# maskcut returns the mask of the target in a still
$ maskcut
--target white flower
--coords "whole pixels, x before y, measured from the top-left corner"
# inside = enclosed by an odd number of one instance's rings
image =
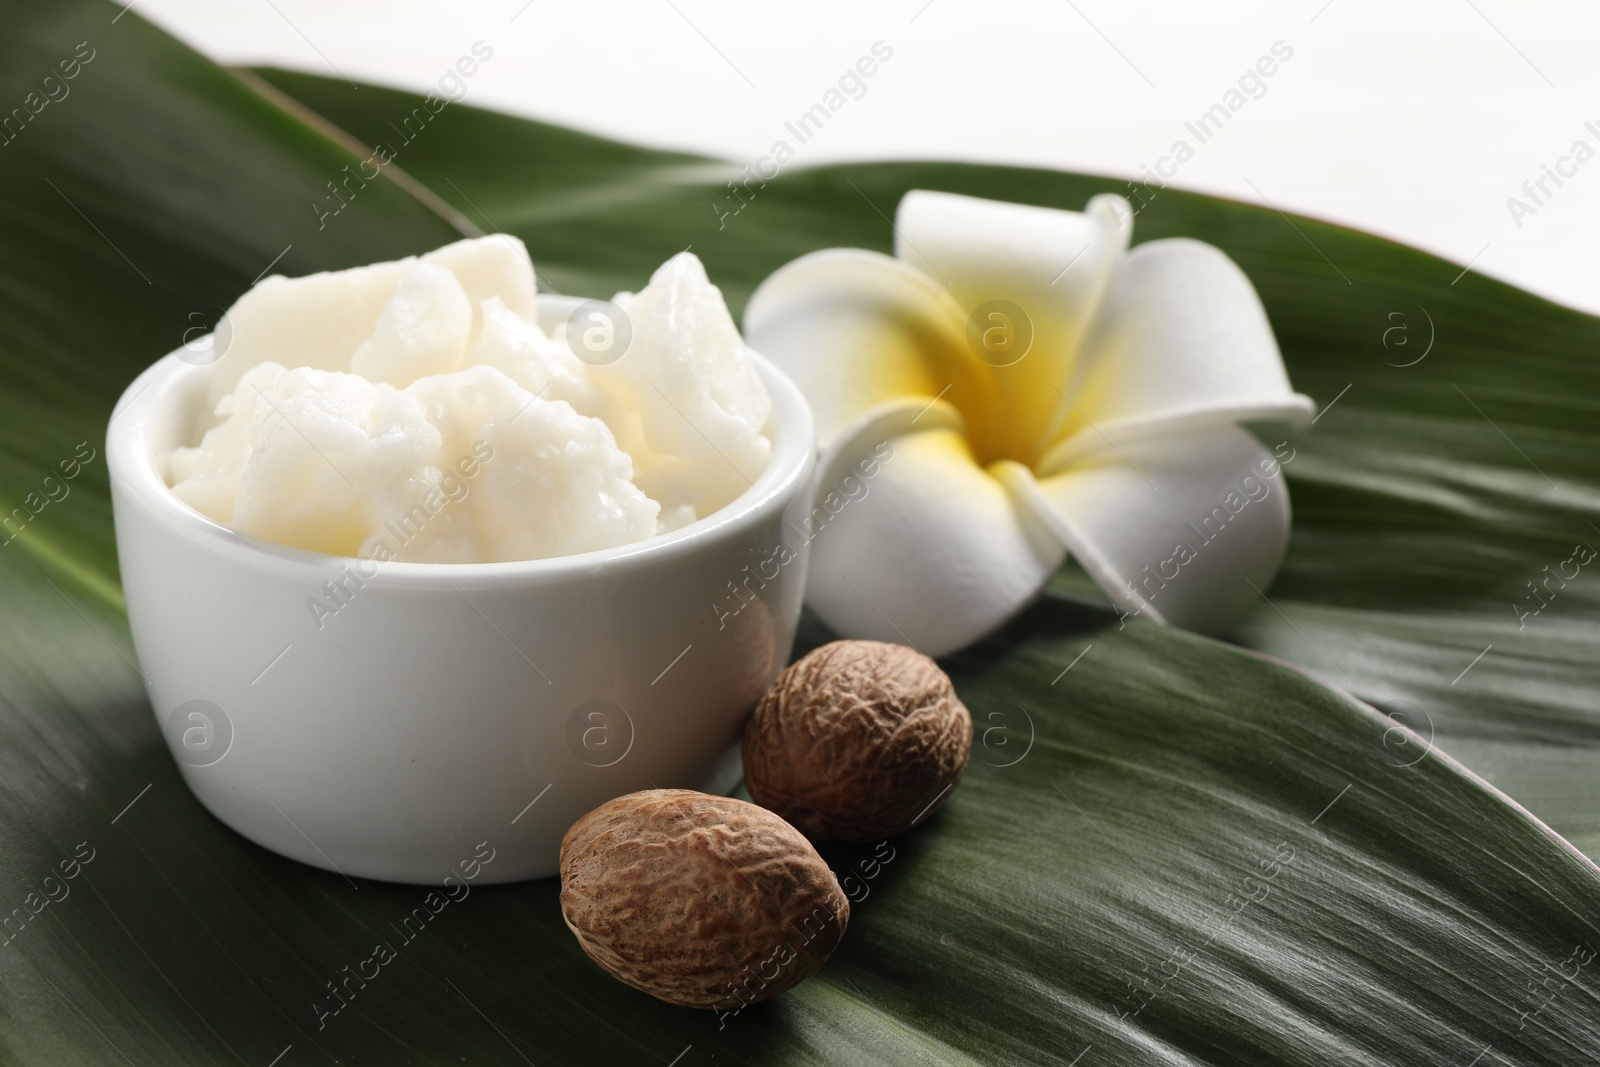
[[[1278,571],[1288,537],[1290,504],[1277,459],[1236,423],[1242,420],[1304,421],[1315,405],[1292,390],[1264,310],[1247,277],[1218,248],[1187,239],[1157,240],[1128,251],[1132,211],[1119,196],[1097,196],[1081,213],[913,190],[896,212],[896,258],[858,249],[821,250],[786,265],[760,285],[746,312],[746,341],[794,378],[814,408],[820,443],[819,498],[849,499],[813,538],[807,600],[827,623],[843,635],[905,641],[934,656],[964,647],[1003,624],[1036,596],[1070,553],[1124,613],[1211,633],[1225,631],[1254,603]]]

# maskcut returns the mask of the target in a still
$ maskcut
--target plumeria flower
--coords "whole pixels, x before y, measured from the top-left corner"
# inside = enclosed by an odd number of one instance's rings
[[[1245,274],[1217,248],[1188,239],[1158,240],[1128,250],[1133,212],[1120,196],[1096,196],[1082,213],[914,190],[898,206],[895,257],[858,249],[820,250],[786,265],[761,284],[746,309],[746,341],[793,377],[813,405],[821,453],[807,601],[825,622],[844,635],[906,642],[934,656],[964,647],[1005,623],[1037,595],[1070,553],[1126,616],[1213,633],[1226,632],[1271,584],[1285,552],[1291,511],[1280,465],[1292,451],[1271,452],[1236,423],[1251,419],[1303,423],[1314,402],[1292,391],[1264,309]]]

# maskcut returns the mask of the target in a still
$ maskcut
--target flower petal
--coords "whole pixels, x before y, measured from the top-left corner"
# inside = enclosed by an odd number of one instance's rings
[[[820,446],[825,450],[863,413],[883,403],[901,398],[920,398],[922,404],[940,395],[972,412],[986,407],[986,371],[965,348],[963,313],[940,287],[915,269],[879,253],[855,249],[831,249],[812,253],[789,263],[767,278],[750,298],[744,318],[746,344],[778,365],[796,382],[812,407]]]
[[[1126,247],[1132,213],[1125,201],[1115,196],[1096,196],[1083,213],[918,190],[902,198],[896,220],[896,256],[945,284],[962,311],[971,349],[991,367],[1004,417],[992,435],[977,430],[973,436],[984,461],[1004,457],[1032,463],[1040,454],[1065,402],[1061,391],[1099,305],[1114,263]]]
[[[1054,437],[1056,444],[1035,469],[1047,475],[1063,469],[1080,457],[1130,439],[1185,426],[1214,425],[1245,419],[1270,419],[1301,422],[1315,409],[1312,400],[1292,390],[1264,308],[1245,273],[1218,248],[1189,239],[1166,239],[1139,246],[1117,263],[1100,309],[1067,388],[1070,411]]]
[[[1210,634],[1223,634],[1255,604],[1278,571],[1287,544],[1290,516],[1288,492],[1278,461],[1250,434],[1231,425],[1136,440],[1053,477],[1038,479],[1017,463],[999,465],[996,474],[1033,508],[1040,521],[1056,535],[1102,589],[1124,612]]]
[[[833,629],[847,636],[906,643],[933,657],[965,647],[1005,622],[1032,599],[1060,566],[1064,551],[999,482],[977,465],[966,443],[959,413],[941,401],[919,412],[913,403],[886,409],[877,419],[865,421],[822,464],[812,519],[804,533],[812,542],[806,601]]]
[[[807,535],[811,540],[811,566],[806,582],[806,603],[842,635],[906,643],[933,657],[964,648],[1010,619],[1040,591],[1066,555],[1059,544],[1001,484],[974,462],[957,411],[941,401],[921,412],[911,404],[883,410],[875,421],[866,421],[822,463]]]

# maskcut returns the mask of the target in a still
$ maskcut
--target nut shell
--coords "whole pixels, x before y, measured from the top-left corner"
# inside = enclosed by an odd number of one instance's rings
[[[878,841],[910,828],[960,781],[969,759],[972,736],[971,715],[956,695],[950,679],[933,660],[906,646],[850,639],[823,645],[785,669],[757,706],[742,736],[746,786],[754,801],[778,813],[814,841]]]
[[[814,973],[836,948],[849,920],[849,903],[830,868],[801,833],[770,811],[743,801],[686,790],[657,789],[630,794],[605,803],[576,822],[564,837],[560,855],[561,905],[565,920],[587,954],[613,977],[669,1003],[697,1008],[734,1009],[778,995]]]

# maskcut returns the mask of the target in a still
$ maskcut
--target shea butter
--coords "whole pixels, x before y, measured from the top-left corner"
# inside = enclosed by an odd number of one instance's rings
[[[768,463],[770,400],[722,298],[696,257],[686,252],[667,261],[639,294],[617,294],[607,311],[626,320],[627,348],[607,361],[579,359],[563,333],[546,334],[536,321],[534,275],[526,249],[513,238],[497,236],[459,242],[421,257],[293,279],[274,276],[256,285],[229,310],[227,346],[213,365],[191,446],[174,449],[168,460],[169,483],[177,497],[217,522],[251,536],[322,553],[417,562],[496,562],[566,555],[636,542],[711,515],[749,488]]]

